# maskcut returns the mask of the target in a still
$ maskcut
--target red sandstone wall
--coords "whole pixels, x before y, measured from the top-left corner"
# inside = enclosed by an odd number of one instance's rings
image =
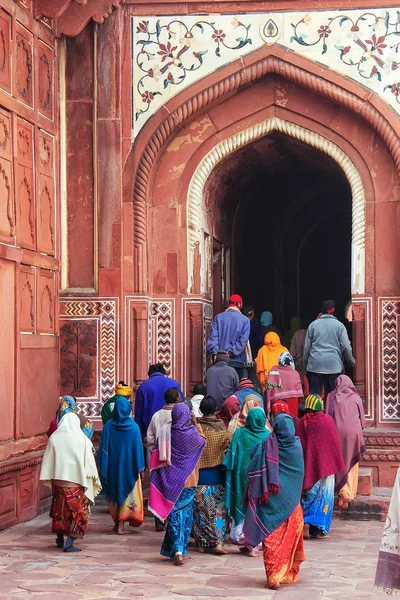
[[[57,406],[59,378],[58,309],[59,247],[59,225],[58,184],[56,174],[57,150],[57,52],[55,40],[48,26],[33,19],[30,3],[23,7],[10,0],[2,0],[0,11],[1,61],[0,70],[0,337],[2,344],[0,367],[0,397],[2,418],[0,424],[0,528],[35,515],[39,508],[38,468],[47,439],[44,434]]]

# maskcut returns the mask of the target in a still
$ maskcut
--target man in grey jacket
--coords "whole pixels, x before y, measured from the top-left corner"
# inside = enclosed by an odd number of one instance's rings
[[[336,380],[343,370],[344,361],[355,364],[350,341],[345,327],[334,315],[336,303],[332,300],[327,300],[322,303],[321,317],[311,323],[308,329],[304,349],[304,364],[306,368],[309,384],[309,393],[321,395],[323,387],[325,392],[325,398],[334,389]]]
[[[230,357],[228,351],[219,351],[216,356],[214,365],[207,370],[206,375],[206,384],[207,394],[213,397],[217,403],[218,409],[220,409],[225,399],[238,390],[239,384],[239,379],[236,371],[233,367],[229,366]]]

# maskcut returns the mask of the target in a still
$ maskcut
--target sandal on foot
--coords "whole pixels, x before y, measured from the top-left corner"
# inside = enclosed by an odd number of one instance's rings
[[[62,534],[57,534],[56,543],[57,547],[61,549],[64,548],[64,535]]]

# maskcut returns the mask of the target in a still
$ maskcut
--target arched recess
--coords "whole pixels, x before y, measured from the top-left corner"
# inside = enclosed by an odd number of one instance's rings
[[[133,228],[132,233],[134,241],[134,292],[145,293],[148,289],[147,249],[146,244],[148,232],[147,209],[151,193],[152,179],[159,160],[167,144],[185,124],[206,110],[208,106],[216,104],[245,87],[257,82],[269,74],[275,74],[323,96],[363,118],[376,133],[383,139],[400,173],[400,126],[391,109],[374,94],[346,78],[276,45],[272,47],[265,47],[223,68],[191,86],[166,103],[149,121],[140,133],[125,166],[125,184],[129,191],[134,172],[133,207]]]
[[[330,156],[342,169],[350,185],[352,196],[352,267],[351,288],[352,294],[364,294],[365,290],[365,196],[362,181],[357,169],[349,157],[335,144],[330,140],[316,133],[298,125],[274,116],[269,119],[251,127],[247,128],[215,145],[209,153],[202,159],[193,175],[188,191],[187,204],[188,228],[188,293],[191,289],[193,281],[195,252],[197,246],[201,259],[201,292],[205,293],[206,266],[203,230],[207,233],[207,228],[203,204],[204,190],[208,177],[216,166],[229,155],[243,147],[275,131],[279,132],[296,139]]]

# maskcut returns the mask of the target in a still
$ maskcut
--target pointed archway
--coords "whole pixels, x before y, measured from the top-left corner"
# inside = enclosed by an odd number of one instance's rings
[[[151,194],[151,184],[156,166],[167,144],[185,125],[204,113],[210,108],[271,75],[276,75],[301,87],[312,91],[331,102],[350,111],[366,122],[382,139],[393,159],[398,170],[400,170],[400,127],[390,108],[371,93],[352,81],[309,60],[289,52],[284,48],[277,45],[262,48],[230,64],[187,88],[168,102],[152,117],[139,134],[125,167],[126,182],[125,189],[134,205],[134,215],[131,223],[133,230],[127,229],[127,234],[133,233],[135,247],[134,272],[135,292],[142,293],[147,291],[148,272],[147,268],[148,262],[146,243],[147,235],[147,207]],[[132,191],[132,180],[135,184]]]

